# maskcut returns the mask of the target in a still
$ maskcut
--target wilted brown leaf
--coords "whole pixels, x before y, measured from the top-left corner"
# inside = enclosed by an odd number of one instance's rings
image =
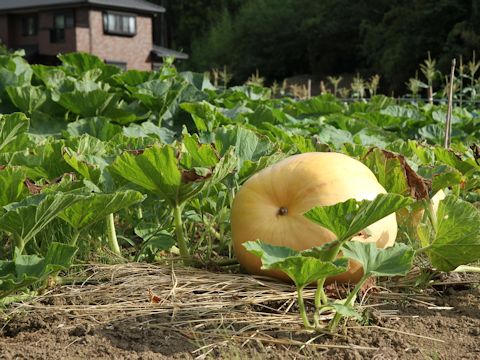
[[[203,180],[208,178],[212,176],[212,172],[210,169],[205,175],[201,175],[196,172],[194,168],[189,170],[182,170],[181,174],[182,180],[183,183],[187,183],[192,182]]]

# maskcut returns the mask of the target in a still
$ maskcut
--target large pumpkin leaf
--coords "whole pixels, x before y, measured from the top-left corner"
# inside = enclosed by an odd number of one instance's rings
[[[117,134],[122,133],[122,127],[111,123],[107,118],[99,117],[94,117],[92,118],[82,119],[69,124],[67,127],[67,131],[71,136],[75,137],[79,137],[85,134],[95,137],[100,140],[104,141],[108,141]]]
[[[16,202],[20,201],[28,195],[28,191],[24,183],[26,179],[26,175],[24,169],[12,168],[8,168],[4,169],[0,169],[0,207]],[[0,213],[2,213],[1,209]]]
[[[406,275],[411,268],[414,257],[414,251],[411,247],[397,242],[393,247],[383,249],[377,248],[375,243],[366,243],[355,241],[351,241],[343,245],[342,252],[344,256],[358,261],[363,267],[365,276],[395,276]]]
[[[120,210],[136,204],[144,200],[145,196],[138,192],[130,190],[108,194],[93,194],[82,198],[59,213],[59,217],[65,221],[78,231],[80,231],[100,220],[104,220],[107,215],[118,212]]]
[[[219,127],[219,125],[231,123],[231,120],[222,113],[221,109],[205,101],[200,102],[188,103],[181,103],[180,108],[187,112],[191,115],[196,127],[199,132],[212,132]]]
[[[58,103],[69,111],[84,117],[92,117],[102,115],[106,113],[117,104],[119,97],[118,95],[110,93],[101,89],[96,89],[89,91],[82,91],[76,90],[60,93],[58,100]]]
[[[172,205],[183,203],[205,188],[218,182],[232,172],[235,166],[234,155],[230,152],[220,159],[215,155],[213,149],[208,145],[192,145],[190,141],[186,141],[187,147],[177,155],[174,147],[169,145],[155,146],[145,150],[142,154],[138,155],[126,152],[117,158],[109,168],[117,175],[167,200]]]
[[[45,227],[49,223],[55,218],[66,208],[74,204],[82,198],[82,195],[63,193],[57,193],[46,195],[42,194],[24,199],[20,202],[11,204],[4,207],[7,212],[0,217],[0,229],[12,233],[18,244],[22,247]]]
[[[344,202],[330,206],[316,207],[304,214],[307,218],[330,230],[337,236],[339,241],[344,241],[357,234],[372,224],[408,205],[412,203],[413,200],[397,194],[380,194],[372,201],[365,200],[358,202],[354,199],[350,199]]]
[[[0,152],[9,152],[18,151],[24,149],[28,143],[28,138],[26,134],[29,128],[29,122],[25,115],[18,113],[7,115],[0,115]]]
[[[23,255],[16,249],[15,255],[13,261],[0,261],[0,299],[18,290],[42,280],[51,274],[59,271],[68,269],[71,265],[76,252],[77,248],[69,245],[52,242],[49,246],[45,258],[41,258],[36,255]]]
[[[286,273],[294,282],[296,286],[300,289],[309,284],[326,277],[340,274],[347,270],[347,261],[342,261],[336,264],[329,262],[322,261],[316,258],[307,256],[303,256],[298,252],[287,247],[277,246],[271,245],[258,240],[246,242],[243,245],[248,251],[260,257],[262,262],[262,269],[267,270],[279,270]]]
[[[437,231],[427,249],[428,254],[433,266],[443,271],[450,271],[461,265],[467,264],[476,261],[480,258],[480,211],[471,204],[454,196],[447,196],[444,200],[440,201],[437,213]]]
[[[18,151],[12,154],[9,159],[7,165],[16,166],[22,166],[26,171],[28,177],[33,179],[42,178],[50,180],[61,176],[71,170],[63,158],[62,153],[62,149],[64,145],[64,141],[51,141],[41,145],[38,145],[33,149],[22,151]]]
[[[36,110],[43,105],[43,104],[47,99],[47,93],[45,87],[32,86],[29,85],[20,87],[16,86],[12,87],[7,87],[6,91],[10,98],[13,104],[21,111],[28,114],[32,114]]]

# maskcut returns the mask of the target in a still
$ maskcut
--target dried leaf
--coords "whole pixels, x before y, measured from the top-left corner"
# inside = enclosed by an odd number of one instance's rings
[[[183,184],[184,183],[199,181],[209,178],[212,174],[212,172],[209,168],[205,173],[206,174],[199,174],[197,170],[195,169],[192,169],[188,170],[182,170],[181,175]]]
[[[41,191],[43,187],[41,186],[36,185],[34,182],[27,178],[24,182],[25,185],[29,191],[31,195],[39,194]]]
[[[157,304],[161,302],[162,300],[163,299],[159,296],[153,293],[153,292],[150,288],[148,289],[149,301],[153,304]]]

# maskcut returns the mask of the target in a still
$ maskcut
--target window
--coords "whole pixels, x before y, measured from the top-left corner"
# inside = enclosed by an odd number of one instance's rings
[[[120,35],[129,36],[134,36],[136,33],[136,19],[135,15],[122,13],[112,12],[105,12],[103,15],[104,32],[108,34]]]
[[[65,29],[74,27],[74,18],[73,11],[63,12],[54,14],[53,21],[53,28],[50,33],[50,41],[53,43],[58,43],[65,42]]]
[[[25,36],[33,36],[37,35],[38,31],[38,16],[36,15],[29,15],[22,18],[22,35]]]

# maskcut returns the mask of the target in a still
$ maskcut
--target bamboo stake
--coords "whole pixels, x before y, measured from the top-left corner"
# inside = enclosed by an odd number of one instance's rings
[[[454,75],[456,63],[455,57],[452,61],[450,77],[449,91],[448,96],[448,108],[447,113],[445,130],[444,147],[448,149],[450,147],[451,139],[451,121],[452,113],[453,97]]]

